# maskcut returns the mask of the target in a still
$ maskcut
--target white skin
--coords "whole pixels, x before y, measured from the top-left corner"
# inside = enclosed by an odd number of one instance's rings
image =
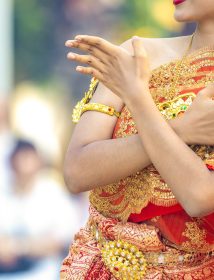
[[[92,75],[100,80],[102,84],[112,92],[127,105],[137,126],[141,148],[141,157],[144,157],[144,167],[152,162],[187,213],[191,216],[204,216],[214,211],[214,174],[208,170],[201,159],[190,149],[186,143],[208,144],[213,145],[214,141],[214,100],[214,86],[211,85],[200,92],[182,119],[182,126],[177,130],[168,122],[164,119],[156,107],[149,90],[149,80],[152,69],[175,58],[181,57],[189,42],[190,36],[149,40],[135,37],[130,40],[132,49],[115,45],[99,37],[82,35],[66,42],[66,46],[78,48],[90,53],[86,55],[78,55],[74,53],[67,54],[69,59],[88,64],[88,67],[79,66],[75,69],[83,74]],[[214,45],[214,2],[210,0],[187,0],[175,8],[175,19],[183,22],[194,21],[198,23],[191,51],[209,45]],[[89,121],[91,116],[87,115],[76,129],[76,134],[72,136],[65,163],[65,172],[67,181],[70,188],[74,193],[87,190],[82,187],[77,187],[80,182],[76,183],[70,178],[76,173],[71,171],[71,166],[79,165],[79,168],[88,159],[81,154],[75,144],[80,127],[85,128],[85,135],[87,135],[87,126],[86,117]],[[82,148],[86,155],[89,144]],[[97,151],[100,145],[94,145]],[[71,153],[75,159],[71,162]]]

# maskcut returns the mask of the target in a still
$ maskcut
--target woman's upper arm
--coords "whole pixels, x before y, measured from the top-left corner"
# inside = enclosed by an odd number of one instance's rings
[[[76,124],[72,133],[72,137],[70,143],[70,148],[73,147],[73,148],[77,147],[78,148],[98,140],[110,139],[111,137],[118,118],[115,115],[111,116],[107,114],[101,112],[93,111],[85,111],[81,116],[78,123]],[[125,104],[119,97],[110,90],[103,84],[99,82],[97,87],[93,94],[92,98],[91,98],[90,102],[101,103],[113,107],[118,112],[120,112]],[[130,42],[129,40],[120,45],[125,49],[129,50],[130,46]]]
[[[98,140],[107,139],[111,138],[113,131],[115,125],[117,121],[117,117],[108,115],[104,113],[95,111],[85,111],[81,116],[78,122],[75,126],[73,131],[72,136],[71,142],[76,146],[80,147],[90,143]],[[124,104],[122,100],[100,82],[99,83],[90,101],[91,102],[99,103],[114,107],[117,112],[121,111]]]

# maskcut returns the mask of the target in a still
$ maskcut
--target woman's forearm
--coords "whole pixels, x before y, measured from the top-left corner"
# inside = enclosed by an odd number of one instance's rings
[[[213,202],[214,189],[210,187],[211,177],[210,173],[203,162],[182,140],[171,128],[164,119],[156,107],[151,97],[148,92],[148,96],[144,97],[137,101],[132,101],[128,106],[137,126],[139,135],[141,139],[142,143],[152,162],[172,191],[177,199],[188,213],[193,216],[197,216],[203,214],[203,207],[205,204],[209,205],[211,199]]]
[[[77,192],[87,191],[99,186],[106,185],[114,182],[118,182],[121,178],[124,178],[146,167],[152,163],[141,141],[140,136],[137,134],[124,138],[110,139],[98,141],[88,144],[77,151],[76,154],[68,151],[65,162],[65,181],[73,193]],[[171,126],[179,135],[184,140],[185,136],[181,134],[182,128],[178,120],[172,120],[168,122]]]
[[[145,167],[151,163],[142,145],[138,135],[133,135],[125,138],[110,139],[97,141],[86,145],[79,150],[76,154],[76,156],[71,154],[67,156],[65,164],[66,163],[68,169],[65,175],[65,179],[67,184],[70,188],[75,189],[79,192],[83,191],[87,191],[99,186],[106,185],[117,181]]]

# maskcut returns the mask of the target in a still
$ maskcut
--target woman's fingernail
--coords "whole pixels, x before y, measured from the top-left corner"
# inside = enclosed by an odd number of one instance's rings
[[[79,35],[78,35],[76,36],[75,37],[76,40],[81,40],[83,37]]]
[[[69,47],[72,46],[72,41],[66,41],[65,44],[65,46]]]
[[[77,71],[81,71],[82,69],[82,67],[81,66],[77,66],[76,69]]]
[[[74,57],[76,56],[72,53],[68,53],[68,57],[72,59],[76,58]]]

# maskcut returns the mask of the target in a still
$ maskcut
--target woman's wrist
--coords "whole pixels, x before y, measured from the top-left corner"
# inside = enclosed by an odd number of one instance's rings
[[[137,105],[142,104],[142,100],[146,99],[145,100],[145,103],[147,98],[150,99],[151,99],[151,94],[148,85],[146,83],[142,83],[138,86],[133,87],[133,90],[126,94],[127,98],[124,101],[124,102],[127,106],[127,107],[131,108],[135,108]]]
[[[188,131],[186,124],[183,118],[181,117],[179,117],[174,119],[168,120],[168,122],[173,129],[176,133],[185,143],[189,145],[192,144],[192,138],[190,134],[190,131]]]
[[[156,107],[150,92],[148,88],[146,87],[141,87],[139,91],[138,90],[139,94],[133,98],[129,98],[126,102],[127,107],[128,107],[134,116],[136,112],[137,113],[142,110],[142,106],[145,106],[145,110],[149,110],[149,114],[148,115],[157,113],[156,111]],[[171,127],[176,133],[185,143],[189,145],[194,144],[197,142],[194,136],[191,132],[190,128],[190,124],[188,122],[186,117],[185,119],[183,115],[174,119],[171,119],[167,121]]]

